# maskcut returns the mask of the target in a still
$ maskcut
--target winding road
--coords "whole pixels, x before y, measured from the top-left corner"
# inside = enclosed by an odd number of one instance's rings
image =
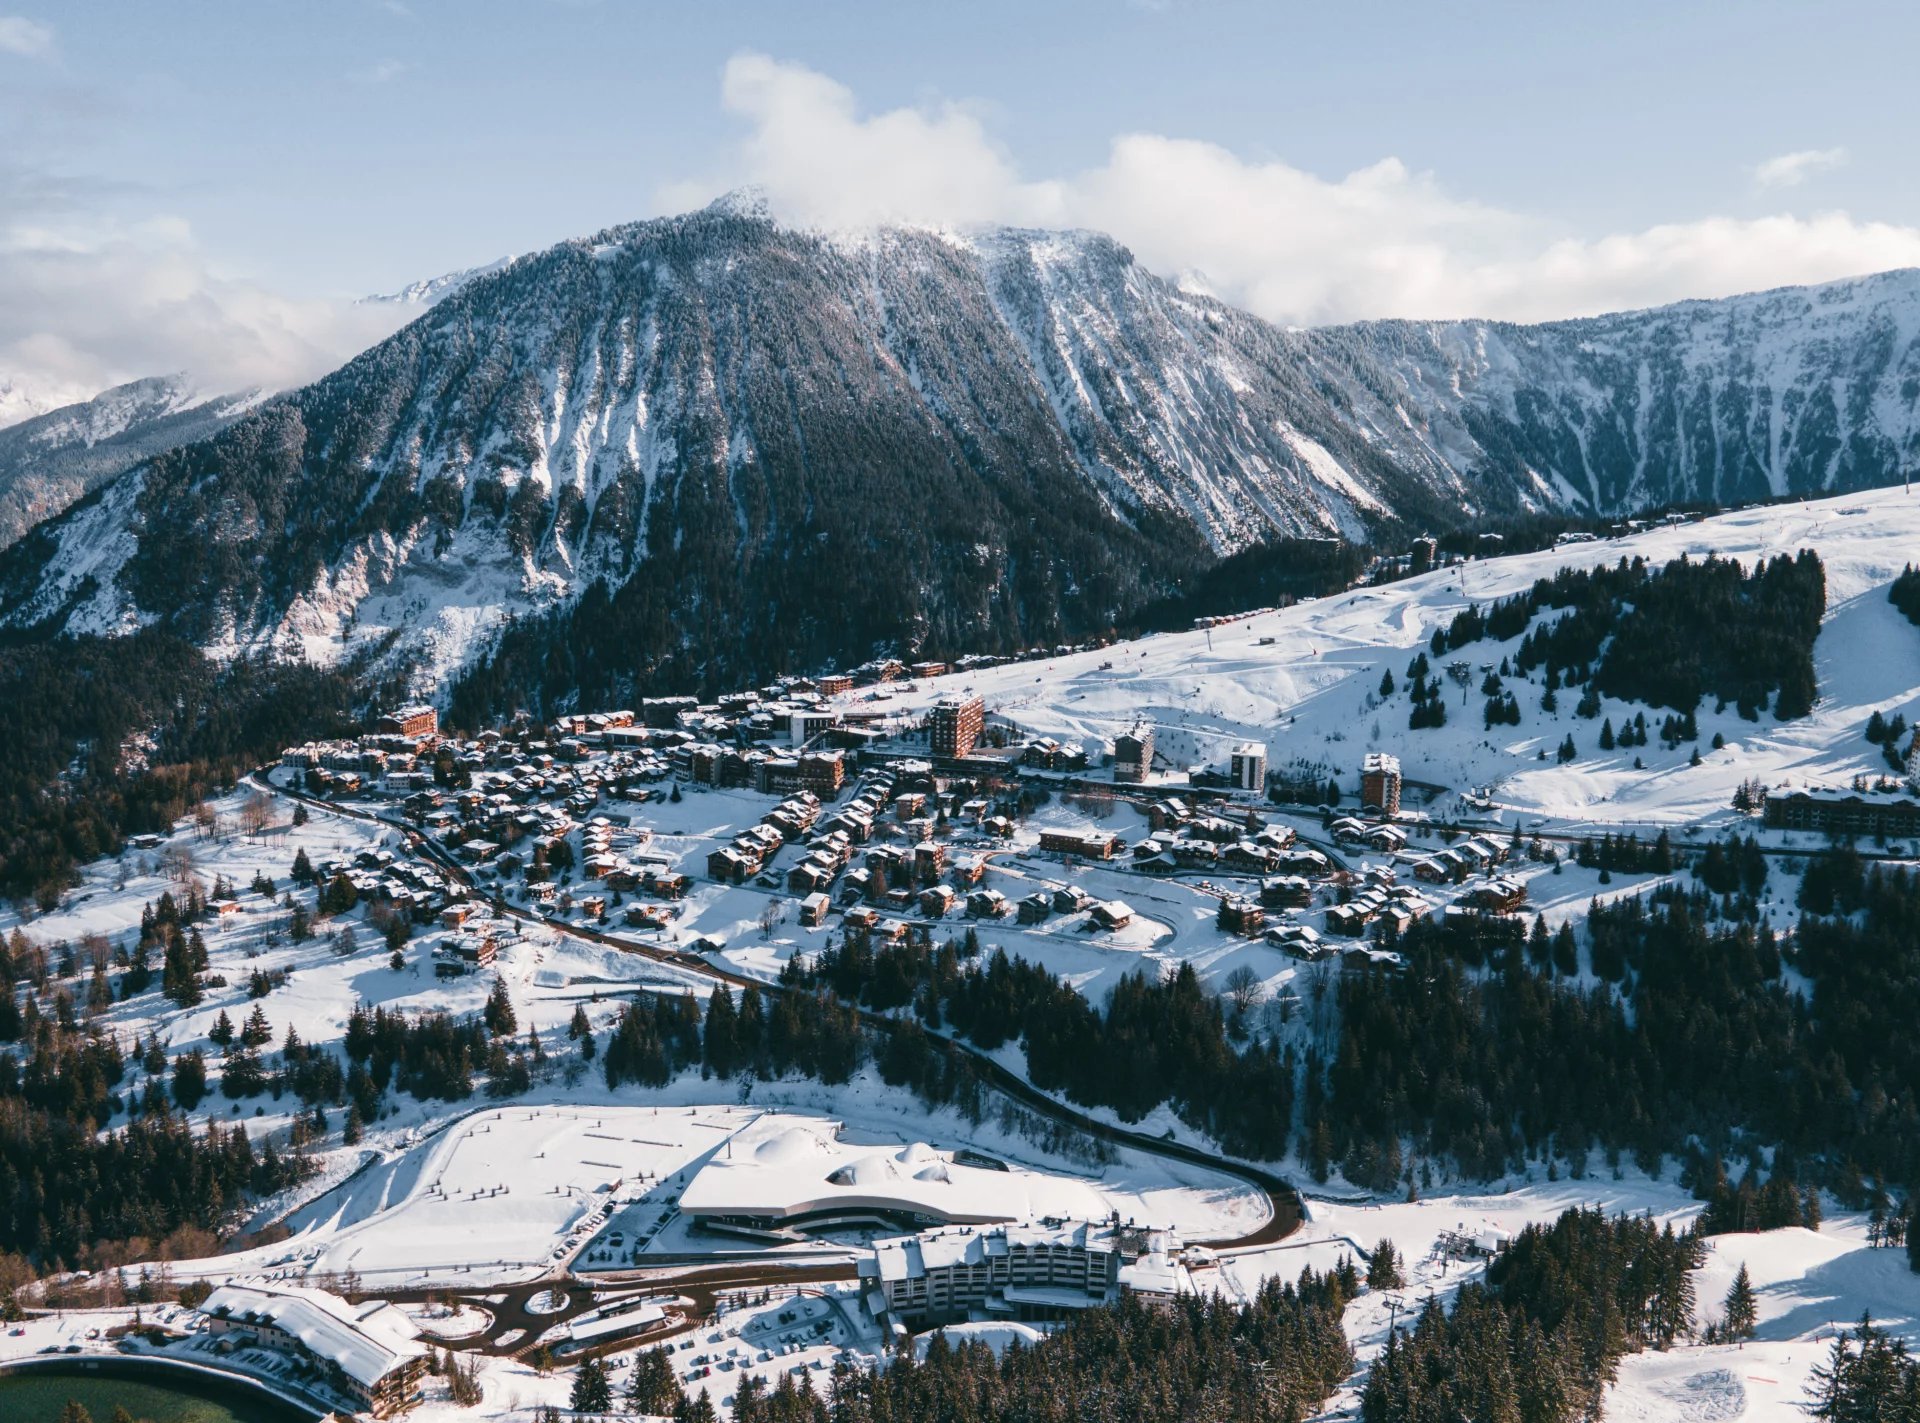
[[[1239,1236],[1191,1242],[1213,1250],[1246,1249],[1273,1245],[1298,1230],[1302,1217],[1301,1197],[1289,1181],[1266,1168],[1172,1139],[1109,1124],[1058,1100],[971,1045],[931,1029],[925,1031],[951,1051],[964,1054],[984,1081],[1019,1105],[1106,1143],[1232,1177],[1256,1189],[1269,1203],[1267,1219],[1259,1228]],[[667,965],[717,985],[754,988],[764,995],[792,992],[781,984],[737,974],[679,949],[619,936],[512,907],[503,898],[484,893],[466,868],[432,839],[401,820],[317,798],[274,784],[262,769],[248,778],[251,785],[267,794],[299,802],[324,813],[384,826],[400,833],[408,847],[506,917]],[[781,1266],[771,1253],[753,1262],[647,1274],[647,1290],[684,1295],[709,1309],[715,1291],[742,1287],[838,1282],[852,1278],[852,1265]],[[540,1331],[585,1309],[585,1302],[562,1313],[506,1322],[507,1316],[525,1312],[483,1304],[479,1297],[440,1289],[386,1293],[392,1299],[465,1298],[495,1312],[495,1325],[470,1345],[490,1352],[519,1353],[531,1347]],[[578,1279],[568,1271],[510,1289],[509,1300],[521,1298]],[[862,1025],[889,1036],[902,1026],[896,1018],[856,1007]],[[656,1331],[649,1337],[663,1337],[695,1326],[690,1316],[676,1328]],[[503,1345],[496,1341],[516,1328],[528,1331]],[[618,1276],[623,1282],[634,1278],[631,1270]]]

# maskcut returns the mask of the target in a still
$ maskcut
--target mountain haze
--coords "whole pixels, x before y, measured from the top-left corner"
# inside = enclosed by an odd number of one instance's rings
[[[436,689],[461,674],[487,705],[574,687],[613,697],[862,657],[871,651],[1013,647],[1099,629],[1227,553],[1277,535],[1371,538],[1545,509],[1604,514],[1675,501],[1728,502],[1897,481],[1920,453],[1920,275],[1914,272],[1551,325],[1383,322],[1305,331],[1283,329],[1153,276],[1114,241],[1093,233],[884,231],[848,238],[793,231],[736,201],[688,215],[633,224],[518,259],[460,285],[403,330],[315,385],[272,401],[205,441],[153,456],[22,542],[0,564],[4,617],[15,626],[104,632],[157,624],[216,651],[269,647],[331,662],[364,655]]]

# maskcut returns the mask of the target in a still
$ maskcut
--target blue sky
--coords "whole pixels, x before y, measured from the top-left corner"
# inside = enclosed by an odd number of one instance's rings
[[[255,363],[274,381],[312,374],[365,336],[334,301],[686,205],[743,181],[763,183],[783,216],[820,225],[1006,220],[1112,229],[1147,261],[1280,321],[1398,314],[1548,317],[1920,263],[1920,168],[1909,155],[1920,9],[1909,5],[1689,5],[1101,3],[831,4],[370,0],[294,5],[0,1],[0,376],[76,388],[177,362],[228,382]]]

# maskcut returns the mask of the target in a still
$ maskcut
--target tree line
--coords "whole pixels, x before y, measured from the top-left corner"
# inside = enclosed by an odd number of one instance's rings
[[[1477,1423],[1570,1423],[1599,1416],[1604,1391],[1621,1357],[1650,1348],[1668,1349],[1694,1325],[1695,1294],[1691,1275],[1704,1259],[1698,1237],[1639,1217],[1609,1217],[1595,1209],[1574,1208],[1549,1225],[1531,1224],[1491,1260],[1484,1281],[1464,1284],[1448,1310],[1431,1294],[1408,1330],[1395,1330],[1371,1371],[1362,1397],[1362,1423],[1423,1423],[1432,1419],[1473,1419]]]
[[[1711,557],[1697,562],[1682,556],[1657,569],[1639,557],[1596,569],[1567,568],[1486,609],[1470,605],[1430,639],[1435,657],[1481,640],[1523,639],[1511,662],[1521,676],[1543,667],[1553,685],[1586,685],[1594,693],[1691,714],[1707,696],[1751,719],[1769,706],[1782,721],[1807,715],[1817,693],[1812,651],[1825,605],[1825,569],[1814,552],[1805,549],[1792,559],[1782,554],[1746,570],[1738,561]],[[1562,614],[1550,621],[1538,621],[1548,611]]]

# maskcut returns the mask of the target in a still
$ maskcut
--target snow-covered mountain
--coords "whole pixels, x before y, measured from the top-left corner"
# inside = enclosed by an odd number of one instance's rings
[[[1149,274],[1115,241],[1091,233],[888,231],[832,237],[784,228],[745,204],[726,201],[701,212],[609,229],[457,283],[409,326],[316,385],[271,402],[208,441],[151,458],[21,544],[0,568],[8,621],[99,631],[160,622],[210,647],[279,646],[331,661],[365,650],[418,668],[429,687],[491,653],[475,676],[509,696],[595,679],[609,693],[858,656],[876,646],[1005,648],[1099,628],[1221,554],[1274,534],[1364,536],[1561,506],[1612,512],[1645,503],[1851,488],[1897,480],[1916,459],[1920,272],[1552,325],[1386,322],[1308,331],[1282,329]]]
[[[258,391],[211,397],[185,375],[142,379],[112,388],[91,399],[32,416],[0,430],[0,547],[13,542],[35,524],[62,511],[93,488],[166,449],[208,437],[257,404],[262,397]]]
[[[0,430],[56,408],[64,402],[48,395],[31,381],[18,377],[0,377]]]
[[[500,271],[516,259],[510,255],[485,264],[414,281],[395,291],[361,297],[357,304],[362,306],[425,310],[438,304],[474,280]]]
[[[1488,322],[1382,322],[1306,333],[1315,368],[1347,391],[1379,394],[1391,401],[1396,428],[1372,428],[1374,437],[1401,447],[1410,432],[1477,484],[1506,484],[1520,500],[1605,513],[1675,502],[1730,504],[1781,495],[1832,492],[1899,481],[1920,462],[1920,271],[1902,270],[1852,280],[1535,326]]]

